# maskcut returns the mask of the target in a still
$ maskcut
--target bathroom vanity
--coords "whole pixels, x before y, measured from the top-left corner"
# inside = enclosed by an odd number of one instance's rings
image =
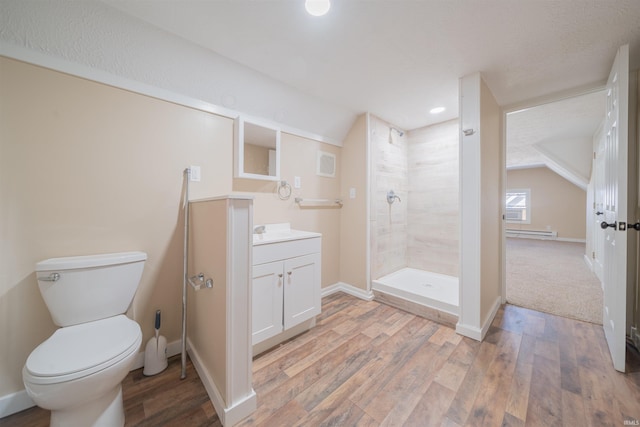
[[[252,303],[252,342],[254,355],[270,348],[279,343],[315,326],[315,316],[321,312],[321,234],[307,231],[293,230],[287,224],[270,224],[256,229],[261,232],[253,234]]]

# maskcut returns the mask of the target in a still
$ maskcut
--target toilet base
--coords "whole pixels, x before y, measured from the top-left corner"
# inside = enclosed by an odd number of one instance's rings
[[[101,396],[101,398],[75,407],[62,410],[51,410],[50,427],[123,427],[125,422],[122,394],[122,388],[120,384],[114,390],[106,395]]]

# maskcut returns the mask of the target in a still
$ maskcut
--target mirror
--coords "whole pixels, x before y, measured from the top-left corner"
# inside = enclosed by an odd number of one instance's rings
[[[237,178],[242,178],[279,181],[280,159],[280,129],[272,125],[238,117],[235,121],[235,130],[234,134],[235,138],[234,151],[235,160],[234,165],[234,176]]]

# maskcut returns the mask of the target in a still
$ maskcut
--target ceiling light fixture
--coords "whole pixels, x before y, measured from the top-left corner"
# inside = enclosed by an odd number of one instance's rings
[[[429,112],[432,114],[437,114],[442,112],[445,111],[445,107],[434,107],[436,108],[432,108]]]
[[[305,0],[305,8],[307,12],[311,15],[316,16],[322,16],[326,14],[329,10],[331,5],[329,0]]]

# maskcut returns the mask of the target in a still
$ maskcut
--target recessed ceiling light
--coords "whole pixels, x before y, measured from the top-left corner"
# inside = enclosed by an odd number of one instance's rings
[[[323,16],[329,11],[330,7],[330,0],[305,0],[305,8],[308,13],[314,16]]]
[[[437,114],[442,112],[445,111],[445,107],[434,107],[436,108],[432,108],[429,112],[432,114]]]

